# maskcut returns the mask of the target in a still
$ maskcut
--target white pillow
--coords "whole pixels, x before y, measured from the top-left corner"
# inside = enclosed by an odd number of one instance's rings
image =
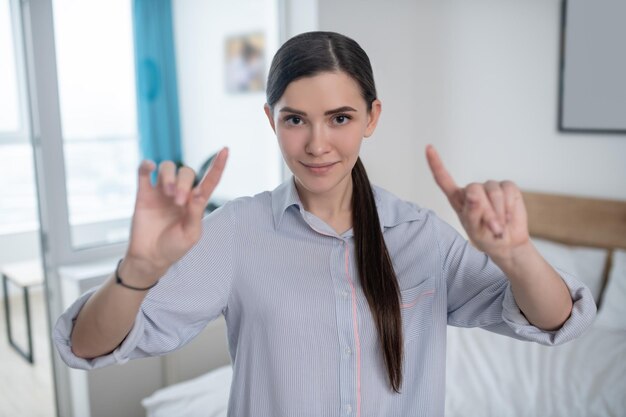
[[[626,330],[626,251],[622,250],[615,250],[613,256],[612,264],[606,288],[604,294],[601,307],[596,320],[596,325],[607,328],[621,330]]]
[[[140,402],[146,410],[147,417],[227,417],[227,412],[233,372],[231,365],[225,365],[193,379],[172,385],[158,390],[150,396]]]
[[[608,255],[608,251],[604,249],[585,247],[571,246],[533,237],[532,241],[537,249],[542,255],[552,266],[560,269],[573,275],[587,286],[590,290],[597,305],[602,290],[603,278],[603,273]]]

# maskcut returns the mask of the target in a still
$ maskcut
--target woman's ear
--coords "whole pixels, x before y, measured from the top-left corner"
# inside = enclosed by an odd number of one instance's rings
[[[273,117],[272,112],[268,104],[266,103],[265,102],[264,109],[265,113],[274,132],[275,134],[276,132],[276,131]]]
[[[372,106],[368,116],[368,123],[365,130],[364,137],[370,137],[373,133],[377,125],[382,109],[382,102],[378,99],[376,99],[372,102]]]

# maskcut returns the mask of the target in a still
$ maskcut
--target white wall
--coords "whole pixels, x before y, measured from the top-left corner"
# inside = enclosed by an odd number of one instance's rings
[[[458,226],[455,215],[432,180],[424,156],[424,146],[431,142],[437,147],[452,174],[460,184],[491,179],[512,179],[523,189],[600,197],[626,199],[626,135],[563,134],[557,131],[557,118],[560,11],[560,0],[420,0],[363,1],[357,0],[319,0],[319,29],[339,31],[355,38],[364,48],[372,61],[380,97],[383,102],[383,115],[375,136],[364,145],[362,156],[372,180],[405,198],[434,209],[445,219]]]
[[[244,195],[250,195],[275,187],[281,181],[281,156],[276,140],[263,111],[265,100],[264,92],[234,95],[226,93],[224,72],[225,40],[229,36],[261,32],[266,34],[266,73],[278,45],[278,4],[276,0],[235,0],[226,2],[217,0],[173,0],[174,25],[183,151],[185,163],[195,169],[211,154],[224,146],[230,146],[230,156],[225,173],[214,196],[222,198],[232,198]]]
[[[318,13],[319,7],[318,0],[280,0],[281,10],[282,15],[281,22],[282,28],[281,44],[288,39],[300,33],[305,32],[318,30]]]

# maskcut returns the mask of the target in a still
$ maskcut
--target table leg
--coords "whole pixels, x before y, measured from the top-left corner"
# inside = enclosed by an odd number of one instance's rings
[[[6,274],[2,274],[3,287],[4,293],[5,315],[7,331],[7,335],[9,343],[16,351],[30,363],[34,364],[34,358],[32,344],[32,331],[30,309],[29,291],[27,287],[22,287],[23,292],[26,322],[28,350],[25,350],[13,341],[11,322],[8,289],[8,278]]]
[[[12,345],[12,332],[11,328],[10,309],[8,291],[7,277],[3,272],[2,277],[3,293],[3,297],[5,313],[5,319],[7,335],[9,343]]]
[[[31,319],[30,308],[29,287],[24,287],[23,290],[24,300],[26,319],[27,335],[28,343],[28,350],[25,355],[27,360],[32,364],[34,363],[34,357],[32,337],[32,328]]]

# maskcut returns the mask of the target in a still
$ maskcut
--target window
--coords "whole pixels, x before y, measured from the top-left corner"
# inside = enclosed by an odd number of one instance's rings
[[[73,246],[77,248],[123,241],[128,237],[129,223],[134,203],[138,157],[131,7],[130,0],[100,1],[54,0],[55,31],[59,93],[64,141],[66,180],[70,226]],[[0,199],[0,235],[38,230],[37,206],[32,151],[26,128],[24,82],[24,72],[19,59],[20,46],[13,22],[16,17],[9,0],[0,0],[0,124],[0,183],[4,198]]]
[[[20,104],[18,86],[17,70],[15,48],[15,44],[11,19],[11,8],[8,0],[0,0],[0,64],[0,93],[0,132],[0,136],[5,138],[10,135],[15,135],[22,130],[22,121],[20,115]]]
[[[131,0],[100,1],[96,0],[54,0],[53,6],[60,108],[63,137],[69,217],[72,245],[75,249],[124,241],[128,238],[130,219],[133,209],[136,190],[136,170],[139,162],[131,8]]]
[[[16,16],[15,10],[11,6],[10,0],[0,0],[0,64],[0,123],[0,187],[4,196],[0,201],[0,234],[10,234],[38,230],[37,203],[34,182],[34,174],[32,152],[26,131],[25,102],[23,83],[23,70],[19,58],[19,44],[16,29],[13,23]]]

